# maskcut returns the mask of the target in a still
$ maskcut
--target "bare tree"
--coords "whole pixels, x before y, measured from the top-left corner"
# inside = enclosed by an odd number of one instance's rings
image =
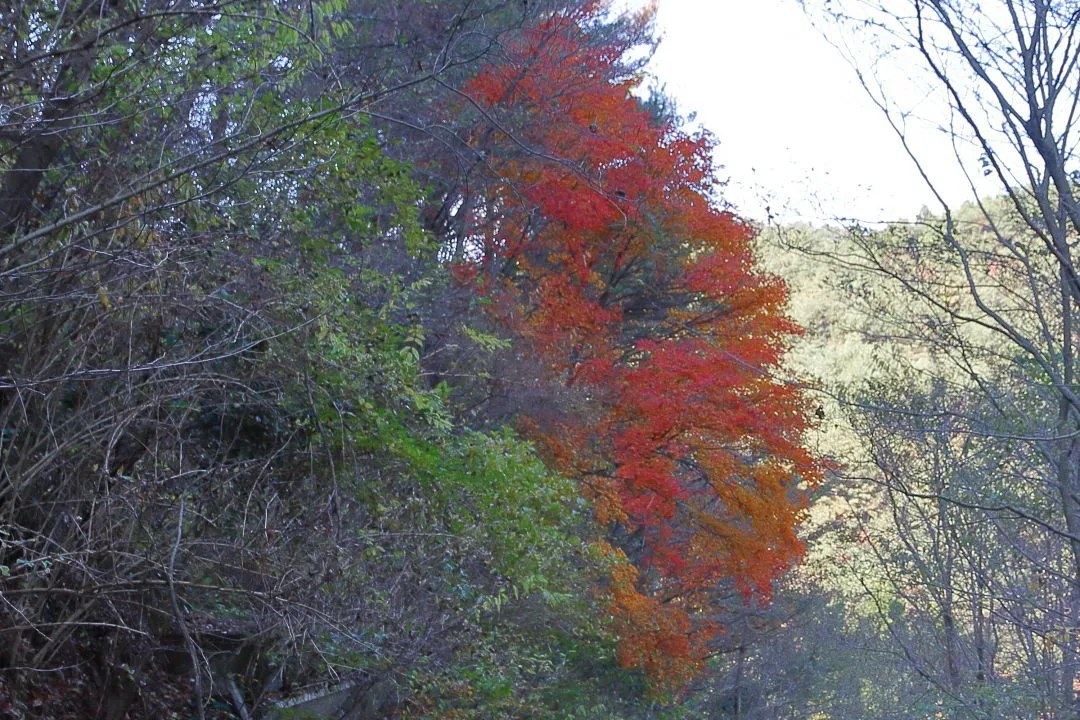
[[[1075,2],[931,0],[802,2],[803,6],[849,59],[865,89],[884,114],[940,205],[913,222],[875,231],[853,228],[842,256],[819,248],[805,248],[880,285],[872,291],[894,303],[868,301],[878,334],[907,349],[909,393],[901,397],[864,392],[855,410],[863,419],[863,435],[875,442],[870,476],[884,483],[898,538],[928,588],[942,636],[941,686],[959,696],[966,713],[991,718],[990,710],[967,701],[971,681],[987,678],[991,665],[987,633],[992,620],[1011,627],[1010,652],[1025,653],[1031,672],[1043,674],[1045,710],[1054,717],[1079,716],[1080,649],[1074,629],[1080,621],[1080,393],[1077,388],[1076,325],[1080,299],[1080,281],[1074,255],[1080,224],[1076,177],[1080,104],[1080,7]],[[955,203],[956,191],[941,182],[940,157],[930,156],[919,141],[927,122],[946,134],[969,192],[966,204]],[[893,455],[904,442],[919,448],[945,463],[936,474]],[[974,652],[967,679],[960,654],[965,646]],[[918,431],[883,418],[918,418]],[[981,541],[998,548],[989,555],[974,552]],[[962,446],[981,455],[977,461],[956,451]],[[959,608],[965,608],[963,628],[954,626]],[[974,536],[958,532],[960,528],[984,528]],[[934,398],[916,407],[910,397]],[[901,309],[894,306],[897,297],[909,298]]]

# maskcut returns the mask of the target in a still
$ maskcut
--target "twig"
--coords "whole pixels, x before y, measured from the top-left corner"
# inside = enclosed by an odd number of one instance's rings
[[[205,697],[202,681],[202,671],[198,651],[186,625],[179,603],[174,580],[175,563],[182,539],[182,532],[184,517],[186,496],[181,495],[179,509],[176,538],[170,556],[167,576],[169,591],[169,596],[175,620],[192,663],[197,707],[200,720],[206,720],[204,702]]]

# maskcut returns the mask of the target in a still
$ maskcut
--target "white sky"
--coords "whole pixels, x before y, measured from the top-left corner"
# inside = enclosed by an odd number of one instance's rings
[[[716,157],[730,183],[723,194],[745,216],[764,221],[767,208],[777,219],[822,222],[836,218],[854,218],[866,221],[913,218],[923,205],[938,208],[882,113],[873,105],[840,52],[821,35],[794,0],[660,0],[656,24],[664,39],[650,68],[677,101],[681,114],[697,113],[697,122],[714,132],[720,142]],[[944,178],[950,202],[967,196],[962,179],[955,173],[955,160],[943,134],[928,129],[918,138],[924,155],[943,160],[934,169],[936,181]]]

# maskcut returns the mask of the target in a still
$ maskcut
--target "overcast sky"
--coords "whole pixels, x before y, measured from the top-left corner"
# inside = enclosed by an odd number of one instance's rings
[[[660,0],[657,21],[663,40],[651,68],[677,100],[682,114],[697,113],[697,121],[712,131],[721,142],[716,157],[730,183],[724,194],[746,216],[763,220],[767,210],[784,221],[803,219],[819,222],[839,217],[873,220],[912,218],[924,204],[934,208],[935,202],[880,111],[872,104],[842,55],[813,27],[796,0]],[[949,146],[928,129],[923,142],[941,145],[928,154],[949,159]]]

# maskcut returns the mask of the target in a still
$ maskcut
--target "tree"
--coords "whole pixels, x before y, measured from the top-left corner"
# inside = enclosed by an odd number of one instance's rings
[[[564,471],[581,480],[621,559],[609,587],[621,637],[620,658],[625,665],[644,668],[662,687],[677,688],[702,666],[711,636],[723,622],[717,598],[733,586],[747,598],[768,599],[773,580],[800,558],[803,548],[794,531],[804,507],[803,484],[816,482],[820,468],[800,443],[806,424],[800,393],[771,375],[795,327],[782,315],[785,293],[781,282],[756,271],[750,245],[753,230],[716,203],[710,137],[680,131],[675,118],[655,118],[632,93],[637,80],[621,62],[648,16],[618,35],[603,30],[600,5],[590,5],[553,16],[508,44],[502,62],[490,64],[464,86],[465,102],[482,108],[484,121],[471,135],[488,176],[489,190],[456,209],[458,223],[448,255],[458,261],[459,274],[490,299],[493,314],[544,361],[546,381],[558,388],[558,403],[521,408],[522,421]]]

